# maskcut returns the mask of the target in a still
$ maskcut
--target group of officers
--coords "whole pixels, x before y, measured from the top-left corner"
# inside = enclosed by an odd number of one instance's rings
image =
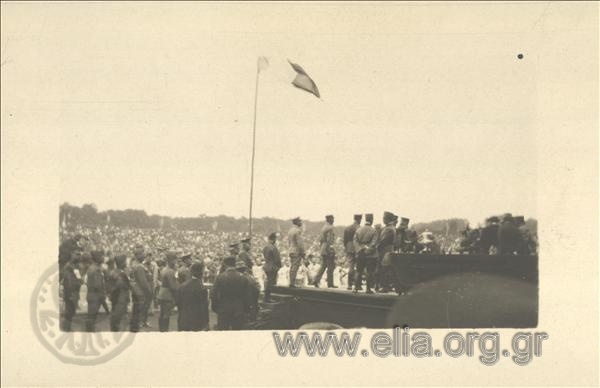
[[[160,307],[159,331],[169,331],[171,314],[177,309],[177,330],[182,331],[209,330],[209,305],[218,317],[216,330],[239,330],[257,317],[260,286],[253,274],[254,261],[251,255],[251,239],[245,239],[238,243],[231,244],[229,254],[224,258],[210,293],[202,281],[204,266],[202,261],[176,251],[166,252],[165,266],[160,271],[158,292],[153,288],[152,273],[148,258],[142,246],[136,246],[131,263],[124,254],[113,257],[114,267],[108,272],[103,266],[105,256],[103,251],[93,250],[87,259],[92,262],[86,270],[87,284],[87,304],[86,331],[94,332],[100,307],[109,312],[106,298],[110,300],[110,330],[121,331],[122,322],[132,302],[129,330],[135,333],[148,324],[146,319],[155,296]],[[385,210],[383,214],[383,227],[373,227],[374,215],[370,214],[360,214],[353,215],[354,222],[344,230],[343,241],[348,273],[348,289],[356,293],[364,289],[366,294],[395,292],[400,295],[406,291],[397,275],[392,254],[410,252],[412,241],[408,227],[410,220]],[[82,250],[77,248],[80,235],[62,244],[59,256],[60,277],[63,291],[64,311],[61,322],[64,331],[69,331],[78,305],[80,290],[83,281],[78,269],[82,259]],[[523,246],[520,218],[506,214],[502,220],[491,217],[477,238],[478,247],[486,252],[494,249],[500,254],[519,254]],[[327,215],[319,237],[321,265],[311,285],[319,288],[323,275],[327,274],[327,288],[336,288],[333,281],[336,262],[334,215]],[[264,294],[263,303],[272,302],[271,296],[282,262],[277,242],[279,234],[271,233],[263,250]],[[295,217],[287,234],[290,262],[289,287],[296,288],[296,277],[300,266],[307,263],[301,218]]]
[[[364,277],[366,277],[366,293],[371,294],[377,291],[386,293],[393,289],[399,294],[405,291],[399,283],[392,264],[391,253],[403,250],[408,237],[409,218],[399,217],[391,212],[385,211],[383,215],[383,226],[380,230],[373,226],[374,218],[373,214],[364,214],[365,223],[361,225],[363,218],[362,214],[353,215],[354,222],[344,230],[343,241],[348,273],[348,290],[355,292],[362,291]],[[313,287],[319,287],[323,275],[327,272],[327,288],[336,288],[333,281],[333,276],[337,254],[334,247],[336,239],[334,225],[335,219],[333,215],[327,215],[319,238],[321,262],[320,268],[312,283]],[[292,226],[287,235],[290,260],[290,287],[296,287],[296,278],[299,268],[306,259],[306,254],[302,231],[302,220],[298,216],[292,220]],[[268,280],[265,284],[265,289],[273,286],[276,281],[276,265],[270,275],[266,270]],[[268,262],[266,254],[264,262]]]
[[[252,275],[245,261],[234,256],[229,256],[223,259],[221,272],[212,286],[209,303],[209,289],[203,284],[204,265],[202,261],[192,259],[191,255],[182,255],[177,251],[168,251],[165,258],[165,265],[160,271],[160,286],[156,295],[160,311],[157,328],[162,332],[169,331],[172,316],[175,308],[177,309],[177,331],[198,331],[209,330],[209,305],[217,315],[218,321],[214,328],[218,330],[240,330],[245,323],[255,320],[258,309],[260,286]],[[59,261],[59,271],[64,309],[61,315],[61,327],[63,331],[71,331],[73,319],[78,306],[83,279],[80,270],[83,261],[91,261],[85,272],[87,291],[87,313],[85,317],[85,331],[94,332],[99,312],[102,307],[110,314],[110,331],[124,331],[122,325],[131,304],[131,316],[129,320],[129,332],[139,332],[141,327],[149,327],[147,320],[155,295],[153,288],[152,273],[149,269],[146,252],[142,246],[136,246],[131,263],[124,254],[114,257],[114,268],[108,272],[103,268],[105,257],[103,250],[95,250],[87,254],[76,248],[72,250],[70,259]],[[107,298],[111,303],[111,308],[108,307]]]

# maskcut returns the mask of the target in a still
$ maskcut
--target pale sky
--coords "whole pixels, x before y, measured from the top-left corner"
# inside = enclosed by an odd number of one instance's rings
[[[16,102],[28,97],[28,107],[51,118],[39,124],[60,135],[58,156],[61,177],[59,202],[95,203],[100,210],[134,208],[171,216],[220,215],[247,216],[248,210],[256,58],[266,55],[271,65],[259,77],[254,215],[319,220],[329,213],[336,214],[339,223],[349,223],[353,213],[393,211],[416,222],[459,216],[477,224],[489,215],[507,212],[536,217],[537,163],[536,128],[538,41],[545,19],[559,13],[544,2],[527,5],[413,3],[372,5],[309,4],[85,3],[79,4],[53,3],[51,12],[21,4],[16,10],[29,13],[26,38],[10,38],[10,25],[2,39],[2,57],[39,64],[26,72],[28,79],[19,78],[20,69],[9,62],[2,68],[19,80],[19,88],[7,92]],[[286,59],[299,63],[318,85],[322,100],[291,86],[294,74]],[[18,50],[22,40],[27,40],[27,50]],[[464,13],[449,12],[464,7]]]

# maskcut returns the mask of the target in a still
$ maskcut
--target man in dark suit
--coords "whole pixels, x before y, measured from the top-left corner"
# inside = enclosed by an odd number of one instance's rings
[[[280,253],[276,245],[277,235],[276,233],[271,233],[268,237],[268,244],[263,249],[264,263],[263,268],[266,278],[264,296],[264,302],[270,302],[271,290],[276,285],[277,279],[277,274],[282,265],[281,260]]]
[[[224,259],[223,264],[225,268],[224,272],[218,275],[214,283],[212,293],[212,309],[218,315],[217,330],[241,330],[244,323],[245,315],[250,311],[250,300],[248,280],[236,270],[236,257],[230,256]]]
[[[92,262],[87,272],[87,297],[88,311],[86,323],[86,331],[91,332],[95,332],[95,324],[100,306],[105,302],[105,283],[104,274],[101,267],[105,252],[96,250],[91,252]]]
[[[250,249],[251,251],[251,241],[250,237],[245,239],[241,240],[241,250],[239,254],[238,255],[238,260],[243,260],[246,265],[251,274],[254,263],[252,259]]]
[[[346,228],[343,235],[344,245],[346,255],[346,259],[348,267],[348,284],[347,289],[352,290],[354,282],[356,267],[356,255],[354,243],[354,236],[359,227],[362,220],[362,214],[358,214],[354,216],[354,223]]]
[[[178,331],[199,331],[208,330],[209,326],[208,301],[208,290],[203,286],[202,277],[204,270],[204,264],[197,262],[190,266],[191,279],[182,284],[178,289],[176,298],[178,310]]]

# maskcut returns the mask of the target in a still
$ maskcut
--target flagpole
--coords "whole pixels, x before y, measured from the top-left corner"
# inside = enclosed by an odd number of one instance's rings
[[[254,112],[253,129],[252,151],[251,166],[251,179],[250,186],[249,221],[249,232],[250,246],[252,243],[252,220],[253,198],[254,169],[255,154],[256,132],[257,105],[259,78],[260,70],[257,62],[257,68],[255,90]]]

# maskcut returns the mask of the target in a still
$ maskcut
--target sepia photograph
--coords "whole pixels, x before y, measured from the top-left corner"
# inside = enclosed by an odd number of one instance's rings
[[[528,2],[49,2],[2,2],[2,134],[3,290],[3,324],[6,337],[26,327],[36,344],[65,365],[119,368],[112,359],[130,360],[135,351],[154,368],[154,358],[175,356],[184,363],[201,353],[201,360],[240,360],[245,351],[266,369],[263,351],[279,361],[289,355],[339,355],[342,348],[352,357],[431,357],[430,363],[474,356],[476,364],[521,366],[543,362],[548,370],[559,350],[558,327],[597,324],[598,3]],[[21,380],[24,359],[10,361],[11,383],[41,384],[41,380]],[[163,371],[158,379],[123,380],[129,383],[191,385],[201,380],[165,380]],[[232,348],[239,337],[257,341],[228,355],[207,344]],[[579,386],[598,382],[598,369],[586,364]],[[291,385],[266,373],[253,377],[260,384]],[[201,383],[246,385],[233,375]],[[598,343],[597,329],[586,331],[591,344]],[[103,384],[82,378],[70,382],[77,384]],[[377,385],[375,380],[359,379],[357,385]],[[328,376],[309,385],[335,383]],[[302,375],[293,373],[295,385],[303,385]],[[382,376],[384,386],[401,381]],[[431,381],[445,383],[442,372]],[[272,374],[285,376],[286,367]]]

